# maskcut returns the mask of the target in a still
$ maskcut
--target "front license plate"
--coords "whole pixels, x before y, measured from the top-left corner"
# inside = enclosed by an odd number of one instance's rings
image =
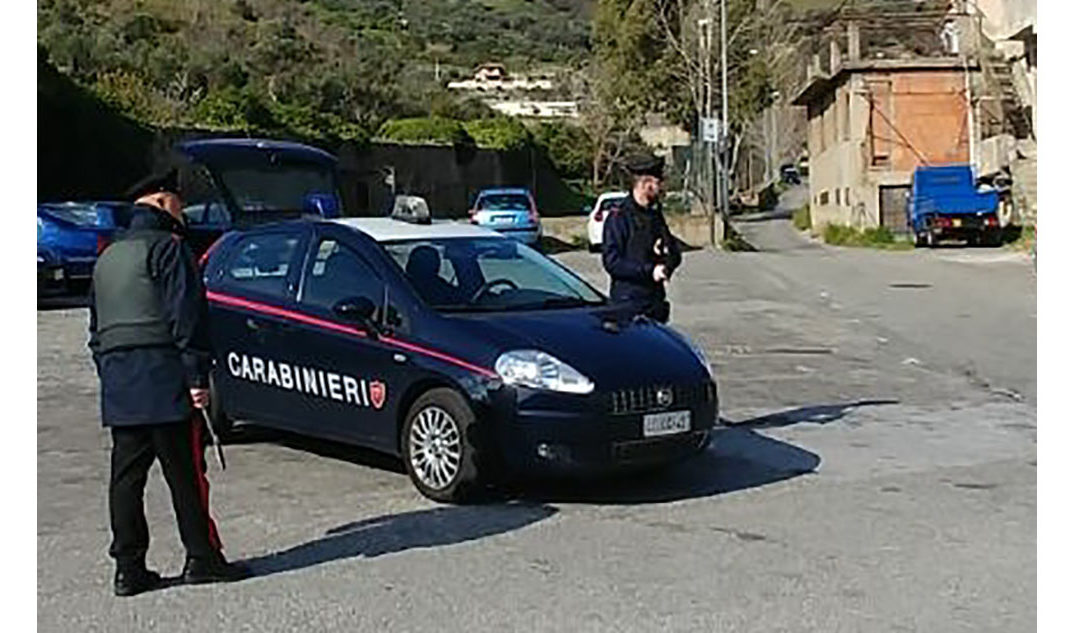
[[[666,435],[689,431],[691,424],[691,412],[685,410],[645,415],[643,421],[643,436],[650,437]]]
[[[952,223],[953,227],[961,227],[962,225],[962,220],[958,218],[953,218]]]
[[[52,273],[52,278],[55,280],[62,280],[64,277],[64,273],[63,269],[55,269]]]

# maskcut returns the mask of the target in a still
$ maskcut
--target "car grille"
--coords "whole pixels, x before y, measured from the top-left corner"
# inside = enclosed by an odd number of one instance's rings
[[[650,439],[618,443],[613,446],[613,458],[618,462],[662,461],[679,455],[700,446],[708,432],[700,431],[670,437]]]
[[[624,389],[613,391],[610,395],[609,412],[614,415],[629,415],[680,408],[691,407],[708,401],[715,396],[714,392],[715,386],[711,381],[706,383],[694,385],[655,385]],[[670,390],[673,398],[671,403],[666,405],[660,402],[660,392],[665,389]]]

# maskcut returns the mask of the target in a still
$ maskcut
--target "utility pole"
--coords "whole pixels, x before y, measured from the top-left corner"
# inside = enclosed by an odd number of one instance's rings
[[[720,0],[720,12],[721,48],[720,55],[722,103],[722,123],[720,141],[720,163],[722,168],[720,179],[720,202],[722,225],[720,240],[724,239],[727,226],[729,196],[728,189],[728,171],[727,161],[729,137],[729,118],[727,64],[727,0]]]
[[[710,241],[714,247],[718,245],[716,192],[717,180],[715,141],[706,141],[706,119],[716,117],[713,108],[713,68],[712,63],[713,21],[710,10],[705,10],[709,17],[698,19],[699,51],[701,58],[701,75],[703,96],[699,112],[701,147],[701,158],[705,161],[708,184],[706,197],[708,210],[710,217]],[[711,5],[713,0],[707,0],[707,4]]]

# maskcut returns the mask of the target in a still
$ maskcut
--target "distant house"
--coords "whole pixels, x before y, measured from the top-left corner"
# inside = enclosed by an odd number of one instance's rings
[[[477,81],[501,81],[507,78],[508,74],[504,65],[497,63],[486,63],[479,66],[474,73],[474,79]]]
[[[972,146],[970,135],[971,117],[968,104],[968,80],[977,67],[959,57],[860,60],[857,50],[849,52],[849,60],[841,62],[835,49],[829,74],[811,71],[806,84],[792,102],[806,108],[808,123],[809,177],[812,222],[816,229],[830,223],[860,227],[885,226],[899,231],[906,228],[906,200],[914,168],[921,164],[968,163]]]
[[[456,91],[476,92],[485,93],[489,92],[542,91],[551,91],[554,85],[550,77],[543,75],[538,77],[516,76],[509,74],[505,66],[497,63],[486,63],[476,68],[471,79],[449,82],[446,88]]]

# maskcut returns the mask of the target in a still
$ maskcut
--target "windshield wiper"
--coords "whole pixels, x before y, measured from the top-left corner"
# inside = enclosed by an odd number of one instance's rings
[[[548,309],[551,308],[569,308],[602,305],[602,302],[594,301],[590,301],[580,297],[561,296],[559,297],[552,297],[539,302],[523,304],[511,307],[511,309],[518,310]]]

